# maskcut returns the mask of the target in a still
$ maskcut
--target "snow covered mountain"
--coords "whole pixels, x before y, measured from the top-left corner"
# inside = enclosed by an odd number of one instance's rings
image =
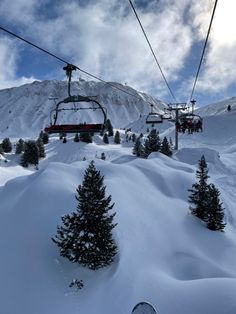
[[[46,148],[46,158],[40,161],[39,170],[19,167],[19,157],[13,153],[5,154],[6,162],[0,159],[0,278],[1,314],[65,314],[130,314],[136,303],[143,301],[151,302],[159,314],[236,314],[236,208],[235,204],[236,186],[236,130],[234,104],[231,112],[225,112],[226,102],[198,110],[203,116],[203,133],[179,134],[179,150],[170,158],[159,153],[152,153],[147,159],[136,158],[132,153],[132,142],[126,142],[124,131],[121,131],[122,144],[114,145],[112,138],[107,146],[99,135],[94,136],[94,142],[90,144],[75,143],[72,136],[68,137],[68,141],[65,145],[55,136],[51,136]],[[95,164],[104,176],[105,183],[115,205],[113,209],[116,213],[115,220],[118,224],[114,230],[114,237],[120,250],[113,265],[95,272],[78,266],[59,256],[58,249],[51,239],[55,235],[57,226],[61,221],[60,217],[75,210],[77,205],[75,197],[76,189],[82,181],[84,172],[90,160],[95,160]],[[20,88],[0,91],[2,137],[8,135],[15,140],[24,134],[28,138],[38,134],[42,124],[48,119],[49,95],[66,96],[66,84],[59,82],[37,82]],[[219,188],[225,211],[226,228],[224,233],[210,231],[198,220],[191,215],[188,208],[188,190],[196,180],[195,175],[198,162],[203,153],[206,158],[209,169],[210,180]],[[110,114],[118,127],[122,126],[127,122],[138,135],[141,131],[147,136],[145,118],[139,114],[138,104],[128,96],[104,92]],[[166,121],[158,126],[161,137],[165,136],[174,138],[174,125]],[[84,279],[85,287],[77,292],[67,287],[73,278]],[[143,103],[141,113],[150,110]],[[106,161],[99,159],[103,151],[106,155]],[[127,108],[122,102],[127,96],[128,102]],[[91,88],[88,93],[97,93]],[[204,110],[208,110],[209,114],[205,116]],[[113,97],[120,102],[112,102]]]
[[[55,102],[58,102],[68,97],[67,90],[67,83],[64,81],[36,81],[33,83],[24,85],[19,87],[2,90],[0,92],[0,114],[1,118],[0,133],[9,136],[31,136],[39,134],[40,130],[50,123],[50,112],[55,106]],[[71,91],[71,95],[97,96],[97,100],[106,108],[108,117],[112,122],[113,126],[118,127],[124,127],[129,123],[137,119],[140,115],[147,114],[150,110],[150,106],[148,102],[153,103],[156,111],[163,111],[164,105],[162,102],[157,100],[146,94],[138,92],[130,87],[115,83],[111,83],[120,89],[125,90],[128,94],[121,91],[101,82],[85,81],[81,79],[76,82],[72,82]],[[103,121],[101,112],[90,110],[80,110],[76,112],[65,111],[60,114],[58,123],[65,123],[96,122]],[[88,103],[77,103],[77,106],[85,108],[89,106]],[[65,108],[73,107],[73,104],[65,104]],[[54,97],[58,98],[56,100],[48,99]],[[129,94],[136,95],[134,97]]]

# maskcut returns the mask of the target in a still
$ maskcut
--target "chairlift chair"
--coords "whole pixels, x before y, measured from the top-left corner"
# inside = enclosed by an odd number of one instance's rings
[[[147,115],[146,120],[146,124],[153,124],[153,125],[157,123],[162,123],[163,121],[162,115],[155,112],[153,112],[153,106],[155,105],[151,104],[151,112]]]
[[[93,133],[98,133],[102,132],[105,128],[107,117],[106,110],[97,100],[92,97],[85,96],[79,95],[71,95],[70,91],[70,87],[72,71],[76,69],[74,65],[67,65],[67,67],[62,68],[65,70],[68,77],[68,97],[61,101],[56,104],[56,107],[51,110],[50,115],[50,126],[45,128],[44,131],[50,134],[55,133],[82,133],[86,132]],[[70,124],[58,124],[58,118],[61,112],[66,110],[70,110],[76,112],[80,110],[92,110],[94,111],[98,109],[101,111],[103,116],[103,121],[100,123],[92,123],[86,124],[88,123]],[[75,103],[84,103],[84,102],[93,104],[89,107],[76,107]],[[66,108],[62,107],[63,104],[73,103],[73,107]]]

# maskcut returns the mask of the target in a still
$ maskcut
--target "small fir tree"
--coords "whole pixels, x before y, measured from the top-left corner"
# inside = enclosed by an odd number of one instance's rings
[[[205,220],[207,224],[207,228],[214,231],[224,231],[224,229],[226,225],[223,221],[224,221],[224,208],[223,208],[219,198],[220,194],[219,190],[216,188],[214,184],[210,184],[208,187],[209,199],[207,209],[207,214]]]
[[[205,222],[206,216],[206,209],[208,202],[209,198],[207,197],[209,196],[208,191],[208,185],[207,181],[209,177],[208,174],[208,170],[204,155],[203,155],[199,161],[199,167],[196,173],[196,178],[197,176],[198,181],[192,185],[192,189],[187,190],[192,193],[189,197],[190,209],[191,213]]]
[[[112,230],[116,225],[113,221],[115,213],[109,215],[109,211],[113,208],[114,204],[111,204],[111,195],[107,197],[105,195],[106,188],[103,183],[103,177],[95,167],[93,160],[86,170],[82,184],[78,186],[76,198],[78,202],[77,211],[62,217],[63,226],[58,226],[56,236],[52,239],[58,246],[60,250],[60,255],[67,258],[72,262],[78,263],[93,270],[108,266],[112,263],[117,251],[117,247],[112,237]]]
[[[110,119],[107,119],[106,121],[105,128],[108,132],[108,135],[109,137],[114,136],[113,126],[112,125]]]
[[[37,141],[39,156],[39,158],[44,158],[46,157],[44,145],[43,141],[40,137]]]
[[[38,138],[42,140],[43,142],[43,144],[48,144],[49,140],[49,136],[47,132],[41,131]]]
[[[161,142],[159,135],[159,133],[156,129],[152,129],[149,134],[148,136],[149,144],[149,148],[151,152],[156,152],[160,150]]]
[[[65,143],[67,143],[67,139],[68,138],[64,137],[62,142]]]
[[[109,139],[107,133],[104,133],[103,137],[103,141],[105,144],[109,144]]]
[[[93,141],[91,134],[88,132],[83,132],[82,134],[81,132],[80,139],[81,141],[87,143],[92,143]]]
[[[101,153],[101,158],[102,160],[106,160],[106,156],[104,152]]]
[[[137,137],[137,138],[133,147],[132,153],[138,157],[144,158],[145,157],[145,153],[143,145],[141,141],[140,137]]]
[[[74,142],[79,142],[80,141],[79,134],[77,132],[74,137]]]
[[[42,140],[44,145],[49,143],[49,136],[47,132],[43,132]]]
[[[24,148],[24,152],[22,156],[21,163],[21,165],[24,167],[28,167],[30,163],[31,164],[35,166],[37,166],[39,161],[39,151],[37,143],[34,141],[30,140],[30,141],[25,142]]]
[[[16,144],[16,148],[15,153],[17,154],[21,154],[24,150],[24,141],[21,137]]]
[[[5,153],[10,153],[12,150],[12,146],[11,142],[9,138],[4,138],[2,142],[2,148]]]
[[[132,133],[132,141],[135,142],[136,142],[136,134],[134,133]]]
[[[117,130],[114,137],[114,143],[116,144],[120,144],[121,140],[120,139],[120,132]]]
[[[162,142],[160,152],[170,157],[171,155],[172,157],[172,150],[170,145],[166,137],[165,136]]]

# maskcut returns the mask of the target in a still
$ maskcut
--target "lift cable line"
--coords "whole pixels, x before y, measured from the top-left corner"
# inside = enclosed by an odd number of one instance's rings
[[[72,65],[73,66],[78,70],[83,73],[108,85],[115,89],[116,89],[124,93],[134,97],[145,102],[149,104],[153,104],[151,102],[147,101],[142,98],[127,91],[126,91],[119,87],[98,77],[82,69],[75,65],[74,65],[67,61],[43,48],[20,36],[0,26],[0,30],[1,30],[13,36],[26,43],[43,52],[60,61],[68,65]]]
[[[147,42],[154,58],[157,65],[166,84],[167,88],[168,88],[171,95],[175,102],[177,102],[177,101],[172,90],[169,85],[161,67],[159,62],[158,61],[151,44],[149,40],[142,24],[137,13],[131,0],[129,0],[129,2],[132,8],[140,26]]]
[[[191,93],[190,100],[191,102],[195,89],[198,78],[202,63],[206,48],[207,44],[211,29],[213,20],[214,18],[215,13],[218,0],[215,0],[214,8],[213,9],[211,18],[210,23],[208,29],[207,35],[205,41],[202,53],[199,64],[196,75],[195,80],[193,86],[192,92]]]

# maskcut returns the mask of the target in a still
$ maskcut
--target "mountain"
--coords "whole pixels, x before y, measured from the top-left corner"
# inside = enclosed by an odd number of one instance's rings
[[[67,83],[63,81],[35,81],[35,82],[18,87],[2,90],[0,92],[0,112],[1,118],[0,133],[6,136],[35,136],[42,129],[50,123],[50,111],[54,108],[56,103],[68,97],[67,90]],[[164,105],[161,101],[157,100],[146,94],[138,92],[129,86],[124,86],[118,83],[110,83],[119,89],[114,88],[107,84],[100,82],[86,81],[81,79],[71,84],[71,95],[96,96],[96,98],[107,111],[107,116],[115,127],[124,127],[129,123],[137,119],[140,115],[147,114],[150,110],[150,103],[154,103],[156,111],[163,111]],[[58,123],[71,123],[96,122],[103,121],[103,117],[100,110],[79,110],[77,111],[62,111],[59,115]],[[78,103],[76,104],[66,104],[59,108],[91,107],[91,103]],[[119,90],[120,89],[126,91],[126,93]],[[53,100],[54,96],[58,99]]]

